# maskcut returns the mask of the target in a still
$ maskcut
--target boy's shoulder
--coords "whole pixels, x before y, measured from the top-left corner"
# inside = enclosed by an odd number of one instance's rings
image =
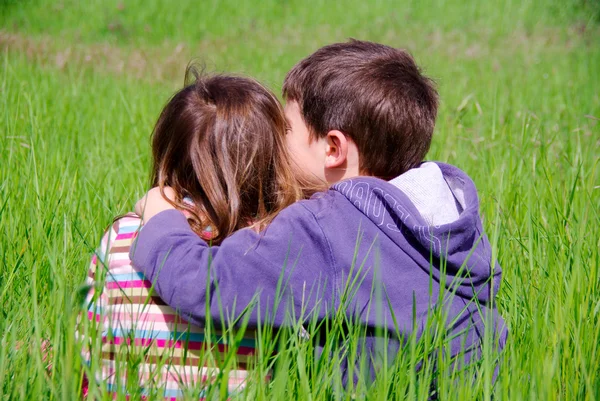
[[[291,236],[300,243],[309,244],[315,244],[327,241],[325,237],[326,227],[331,226],[337,226],[336,221],[343,218],[355,219],[357,217],[349,214],[352,210],[348,211],[346,207],[357,210],[351,203],[338,192],[330,189],[325,191],[314,194],[311,198],[298,201],[282,210],[270,224],[266,230],[271,240],[287,242]],[[254,235],[252,230],[243,229],[239,231],[244,234],[233,233],[232,237],[241,238],[243,234],[251,240]],[[265,242],[263,237],[260,242]]]
[[[338,217],[346,219],[355,217],[356,215],[365,213],[361,208],[361,204],[371,199],[371,192],[390,193],[397,196],[398,189],[391,185],[386,181],[375,177],[365,176],[360,176],[341,181],[332,185],[329,189],[315,194],[309,199],[299,201],[285,209],[285,212],[295,215],[302,213],[308,213],[318,220],[329,217],[334,218]]]
[[[305,214],[307,212],[316,219],[320,219],[327,216],[346,215],[354,209],[355,209],[347,197],[346,197],[332,186],[332,187],[325,191],[316,193],[309,199],[299,201],[287,208],[303,209]]]

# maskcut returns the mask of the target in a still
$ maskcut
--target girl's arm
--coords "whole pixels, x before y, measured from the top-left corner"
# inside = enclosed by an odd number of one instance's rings
[[[108,300],[103,287],[99,286],[104,283],[104,278],[109,267],[110,259],[110,251],[112,248],[118,232],[118,221],[115,222],[107,229],[102,238],[99,245],[92,256],[86,280],[86,284],[91,287],[86,296],[86,307],[89,320],[95,320],[101,323],[106,317],[104,310],[108,305]]]

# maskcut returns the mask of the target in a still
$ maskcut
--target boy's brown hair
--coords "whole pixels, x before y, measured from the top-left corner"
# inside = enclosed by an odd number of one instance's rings
[[[385,179],[390,179],[401,174],[422,162],[430,146],[437,113],[438,97],[433,81],[422,74],[411,55],[405,51],[380,44],[365,41],[352,40],[348,42],[333,44],[323,47],[294,66],[284,80],[283,95],[286,100],[297,102],[302,116],[313,137],[324,137],[330,130],[340,130],[356,143],[360,156],[361,173]]]
[[[151,184],[162,188],[170,185],[178,197],[172,204],[177,208],[188,212],[191,228],[201,236],[207,227],[212,228],[212,242],[217,244],[236,230],[255,224],[263,228],[277,213],[303,196],[290,161],[285,140],[287,125],[282,107],[274,94],[256,81],[248,78],[229,75],[202,76],[192,65],[186,73],[186,85],[170,99],[162,111],[153,131],[152,142],[153,162]],[[193,204],[184,201],[184,197],[190,198]]]

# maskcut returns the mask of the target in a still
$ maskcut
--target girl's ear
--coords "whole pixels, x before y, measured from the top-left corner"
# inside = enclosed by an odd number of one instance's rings
[[[348,138],[340,131],[336,130],[332,130],[327,133],[326,140],[325,168],[333,169],[338,168],[345,168],[348,155]]]

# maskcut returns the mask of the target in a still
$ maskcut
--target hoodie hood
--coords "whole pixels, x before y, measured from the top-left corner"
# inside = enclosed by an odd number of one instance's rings
[[[466,299],[477,299],[480,304],[488,305],[491,296],[498,291],[501,274],[500,266],[492,261],[492,253],[489,241],[484,232],[479,214],[479,201],[474,183],[463,171],[451,165],[428,162],[388,182],[372,177],[359,177],[337,183],[331,188],[342,194],[399,247],[409,255],[417,251],[432,263],[424,266],[435,280],[444,284],[447,289]]]

